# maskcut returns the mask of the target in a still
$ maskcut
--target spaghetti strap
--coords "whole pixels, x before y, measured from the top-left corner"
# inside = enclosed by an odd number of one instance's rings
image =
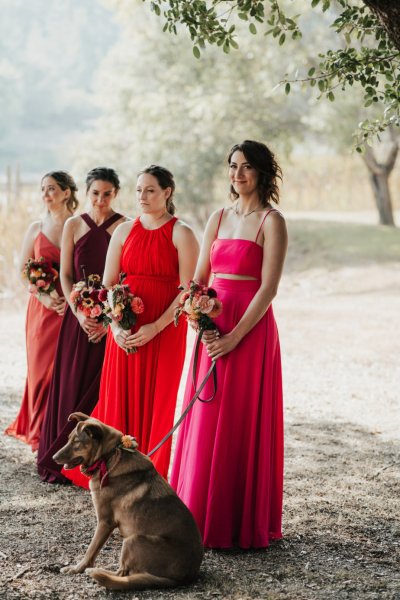
[[[268,210],[265,215],[258,230],[255,240],[256,243],[258,238],[258,237],[262,228],[264,224],[265,220],[270,212],[276,210],[272,208]]]
[[[218,234],[220,227],[221,222],[224,211],[224,208],[221,209],[223,210],[221,210],[219,219],[216,233],[216,238],[218,238]]]

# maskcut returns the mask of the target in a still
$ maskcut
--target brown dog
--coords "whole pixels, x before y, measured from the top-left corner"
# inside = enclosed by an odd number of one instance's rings
[[[136,449],[137,444],[135,440],[93,418],[81,413],[72,413],[69,418],[79,422],[70,435],[68,443],[52,458],[59,464],[63,464],[66,469],[80,465],[83,470],[91,473],[90,487],[97,517],[97,529],[84,557],[77,565],[63,568],[64,573],[80,573],[86,570],[99,583],[109,589],[117,590],[175,586],[191,582],[197,577],[203,556],[203,548],[200,534],[191,513],[164,479],[158,474],[151,461]],[[117,526],[124,540],[120,560],[120,568],[116,573],[92,567],[101,548]]]

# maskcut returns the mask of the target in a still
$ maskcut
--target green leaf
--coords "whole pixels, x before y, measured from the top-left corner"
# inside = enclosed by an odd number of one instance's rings
[[[279,39],[279,44],[280,46],[284,44],[286,37],[285,33],[282,33]]]
[[[201,55],[200,49],[196,46],[194,46],[193,49],[193,54],[195,57],[195,58],[199,59]]]
[[[249,31],[253,34],[257,34],[257,29],[254,23],[250,23],[249,27]]]
[[[290,92],[291,86],[289,82],[287,82],[285,86],[285,93],[287,96]]]

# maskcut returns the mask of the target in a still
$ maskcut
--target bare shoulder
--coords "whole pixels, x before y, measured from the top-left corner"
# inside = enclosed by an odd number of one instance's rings
[[[27,236],[34,237],[40,232],[41,228],[42,221],[40,220],[39,220],[32,222],[28,227],[28,228],[26,232]]]
[[[123,217],[123,220],[116,222],[118,223],[113,231],[112,236],[113,239],[124,243],[130,232],[133,226],[134,220],[127,217]]]
[[[278,232],[281,231],[286,231],[286,222],[284,217],[282,213],[277,209],[273,209],[267,216],[264,222],[263,227],[264,231],[269,231],[273,230]]]
[[[174,225],[174,235],[175,233],[181,236],[192,235],[193,235],[193,230],[187,223],[180,219],[178,219]]]
[[[180,245],[197,245],[197,239],[195,234],[192,228],[186,223],[179,219],[175,223],[173,229],[172,238],[175,246]]]
[[[71,230],[75,230],[82,222],[81,215],[79,214],[80,215],[75,215],[70,217],[65,221],[64,228],[68,227]]]

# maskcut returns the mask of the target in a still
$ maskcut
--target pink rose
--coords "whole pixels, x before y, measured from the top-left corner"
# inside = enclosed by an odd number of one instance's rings
[[[90,317],[95,318],[101,315],[102,311],[101,307],[97,304],[91,309],[90,313]]]
[[[44,280],[40,279],[36,281],[36,287],[38,288],[42,288],[46,286],[46,282]]]
[[[131,303],[131,307],[134,313],[137,314],[141,314],[144,310],[144,304],[141,298],[136,296],[132,299]]]
[[[219,316],[222,312],[223,306],[222,302],[218,299],[217,298],[213,298],[214,304],[214,306],[212,310],[209,314],[210,319],[211,318],[215,318]]]
[[[198,299],[196,304],[201,313],[206,314],[210,314],[214,308],[215,300],[214,298],[210,298],[210,297],[206,295],[203,295]]]
[[[195,308],[191,303],[190,299],[188,298],[185,302],[183,310],[184,310],[184,312],[192,318],[198,318]]]

